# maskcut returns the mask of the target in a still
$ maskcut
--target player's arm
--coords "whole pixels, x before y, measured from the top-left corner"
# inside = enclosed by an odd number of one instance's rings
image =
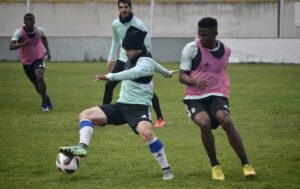
[[[47,36],[45,36],[41,38],[43,44],[46,50],[46,54],[48,58],[48,62],[49,61],[51,60],[51,56],[50,49],[48,45],[48,41],[46,37]]]
[[[182,56],[180,66],[179,78],[179,82],[185,85],[191,86],[195,86],[201,89],[202,90],[207,90],[208,85],[208,81],[204,79],[198,78],[200,79],[194,79],[191,77],[190,76],[192,64],[192,59],[196,56],[198,49],[189,44],[190,45],[186,45],[182,51]]]
[[[25,42],[20,43],[17,41],[19,41],[21,37],[21,33],[20,29],[17,29],[14,33],[11,39],[10,46],[9,45],[9,50],[15,50],[23,46],[25,46],[31,42],[31,40],[30,39],[23,41]]]
[[[51,60],[51,55],[50,50],[48,45],[48,41],[43,28],[42,27],[38,27],[38,29],[39,35],[44,46],[46,50],[45,56],[47,56],[48,61]]]
[[[179,75],[179,79],[180,83],[190,86],[195,86],[202,90],[207,90],[208,86],[208,81],[204,79],[197,79],[197,80],[192,78],[191,76],[190,78],[190,71],[188,71],[180,70]]]
[[[111,71],[114,65],[117,58],[117,52],[119,52],[121,47],[120,40],[120,39],[117,32],[116,31],[114,27],[114,26],[112,27],[113,33],[112,42],[110,51],[107,63],[107,67],[108,71]]]
[[[23,46],[24,46],[29,43],[29,41],[25,41],[22,43],[18,43],[18,42],[14,40],[15,41],[11,41],[10,43],[9,50],[15,50]]]
[[[143,23],[145,22],[140,21],[142,22],[135,23],[138,25],[134,26],[142,30],[147,32],[147,33],[144,40],[144,44],[147,50],[148,51],[150,52],[152,48],[152,46],[150,34],[145,24]]]
[[[147,50],[148,51],[150,52],[152,47],[151,39],[149,33],[150,32],[148,32],[144,40],[144,43]]]
[[[174,73],[177,73],[177,70],[169,70],[164,67],[158,63],[156,61],[155,64],[155,71],[156,71],[165,77],[168,78],[172,77]]]
[[[104,74],[104,78],[103,78],[103,74],[99,74],[102,76],[96,75],[96,80],[107,80],[116,81],[129,80],[133,80],[142,77],[154,75],[153,74],[155,68],[154,65],[144,61],[145,60],[139,60],[136,65],[136,66],[128,70],[126,70],[116,73],[109,73],[105,75]]]

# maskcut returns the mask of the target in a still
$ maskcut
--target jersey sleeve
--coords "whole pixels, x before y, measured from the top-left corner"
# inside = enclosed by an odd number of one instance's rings
[[[115,61],[117,58],[117,52],[120,51],[121,46],[119,37],[115,27],[114,24],[112,25],[113,35],[112,40],[111,47],[108,59],[110,61]]]
[[[147,34],[144,40],[144,44],[147,50],[150,52],[152,48],[152,46],[150,34],[146,26],[143,21],[136,17],[132,18],[134,19],[132,25],[133,26],[143,31],[146,31],[147,33]]]
[[[153,74],[155,68],[155,64],[148,61],[144,58],[140,58],[137,63],[135,67],[131,68],[131,69],[116,73],[110,73],[105,76],[110,80],[115,81],[129,80],[133,80],[142,77],[154,75]]]
[[[189,71],[190,71],[192,66],[192,62],[193,58],[197,55],[198,51],[198,48],[196,43],[194,42],[190,42],[192,43],[189,43],[183,48],[182,53],[181,61],[180,66],[180,70]]]
[[[171,77],[172,74],[173,73],[158,63],[154,61],[155,67],[155,71],[156,71],[162,75],[167,78],[170,77]]]
[[[149,34],[148,32],[144,40],[144,43],[146,47],[147,51],[149,51],[150,52],[152,48],[152,46],[151,39]]]
[[[37,27],[39,34],[40,38],[45,37],[45,33],[44,28],[41,27]]]
[[[21,36],[21,29],[17,29],[17,31],[16,29],[11,39],[11,41],[16,41],[20,40]]]

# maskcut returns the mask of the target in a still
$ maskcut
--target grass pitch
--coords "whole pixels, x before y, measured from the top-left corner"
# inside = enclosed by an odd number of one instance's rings
[[[68,144],[72,145],[78,143],[78,115],[83,109],[100,104],[102,100],[104,82],[93,82],[95,73],[105,73],[105,63],[47,63],[46,75],[48,91],[55,108],[52,112],[42,113],[40,106],[41,100],[23,71],[20,63],[9,63],[1,62],[0,67],[0,151],[0,189],[92,189],[101,188],[105,189],[134,188],[142,189],[211,188],[215,189],[250,188],[262,188],[266,189],[281,188],[299,188],[300,162],[300,84],[300,65],[235,64],[229,64],[229,72],[231,76],[231,98],[230,102],[231,112],[235,124],[242,136],[247,153],[257,173],[257,177],[250,182],[243,177],[239,160],[231,148],[224,132],[221,128],[214,131],[218,157],[221,163],[226,178],[225,182],[216,182],[211,180],[211,174],[210,165],[199,136],[200,131],[186,116],[182,101],[184,86],[178,82],[178,75],[170,79],[165,79],[157,73],[154,78],[155,90],[159,97],[164,116],[167,122],[166,127],[154,130],[164,144],[168,159],[175,173],[175,179],[167,182],[162,180],[160,168],[141,139],[133,133],[127,125],[121,126],[110,126],[96,128],[91,142],[88,158],[81,160],[79,171],[72,175],[62,174],[56,170],[55,161],[59,146]],[[179,63],[163,64],[170,69],[178,69]],[[116,88],[114,100],[117,99],[119,87]]]

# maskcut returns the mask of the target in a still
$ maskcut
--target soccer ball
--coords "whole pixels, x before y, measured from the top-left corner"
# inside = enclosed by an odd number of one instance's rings
[[[64,173],[68,173],[69,174],[73,173],[79,168],[80,158],[77,156],[67,156],[62,153],[59,153],[56,158],[56,166],[58,170]]]

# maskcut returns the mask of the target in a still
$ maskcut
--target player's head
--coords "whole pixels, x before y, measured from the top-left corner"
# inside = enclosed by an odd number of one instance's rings
[[[145,47],[144,44],[144,40],[147,34],[148,33],[132,26],[130,26],[127,31],[124,38],[122,43],[122,47],[125,49],[128,59],[130,60],[134,58],[139,54],[142,52]]]
[[[121,17],[124,18],[128,17],[128,16],[131,12],[131,0],[118,0],[118,9]]]
[[[218,35],[218,24],[216,19],[214,18],[208,17],[204,17],[206,18],[202,18],[198,23],[198,34],[200,41],[200,42],[204,47],[209,48],[214,44],[216,40],[216,36]]]
[[[24,16],[24,23],[26,28],[28,29],[32,29],[34,27],[35,21],[35,16],[31,13],[26,13]]]

